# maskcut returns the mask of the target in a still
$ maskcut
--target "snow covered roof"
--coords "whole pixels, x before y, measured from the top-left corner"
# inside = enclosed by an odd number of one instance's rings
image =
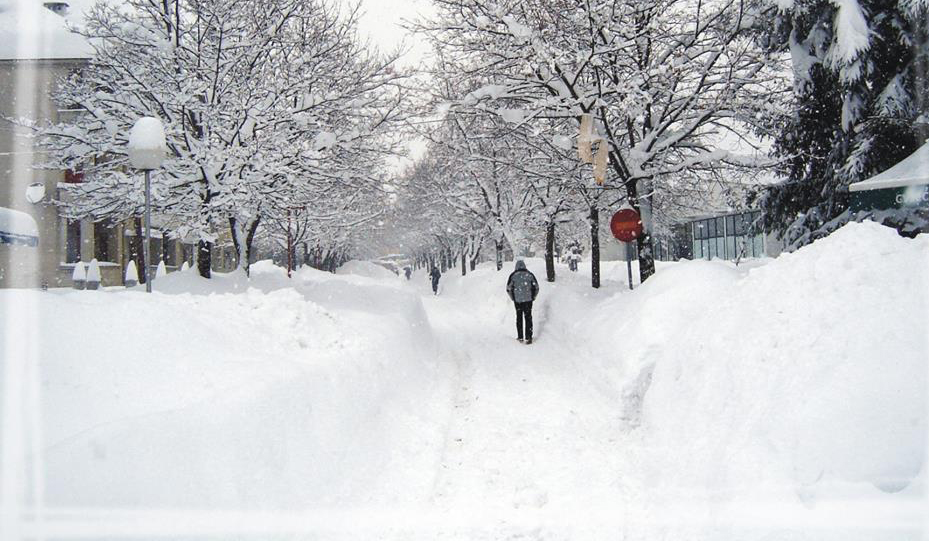
[[[92,4],[93,0],[67,0],[51,2],[39,0],[0,0],[0,60],[88,59],[92,56],[93,50],[85,38],[68,30],[68,24],[77,25],[82,24],[84,11]],[[45,6],[46,2],[53,5],[58,12],[54,12]],[[60,5],[67,4],[67,9]]]
[[[39,234],[37,225],[33,217],[27,213],[11,209],[4,207],[0,207],[0,244],[17,244],[29,246],[37,246]]]
[[[868,179],[850,185],[849,190],[853,192],[880,189],[904,187],[929,184],[929,141],[911,155],[885,171]]]

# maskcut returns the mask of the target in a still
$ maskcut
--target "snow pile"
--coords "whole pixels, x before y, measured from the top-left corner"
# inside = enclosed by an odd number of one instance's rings
[[[600,308],[599,317],[624,312],[613,336],[626,338],[612,360],[626,365],[614,371],[615,380],[625,380],[629,406],[642,408],[626,415],[640,421],[647,455],[653,456],[647,477],[658,493],[722,494],[767,498],[773,493],[806,501],[855,496],[876,498],[906,489],[923,470],[927,449],[927,322],[929,281],[923,270],[929,260],[929,238],[903,239],[890,229],[869,222],[848,224],[828,238],[741,275],[727,263],[689,262],[662,271],[632,295],[617,296]],[[921,480],[912,491],[918,495],[925,489]],[[608,332],[602,324],[595,332]]]
[[[380,538],[389,539],[865,539],[918,538],[924,516],[927,425],[927,276],[929,236],[910,240],[873,223],[853,224],[792,254],[737,267],[726,261],[665,264],[647,283],[628,292],[623,263],[606,265],[604,288],[591,290],[588,275],[557,264],[558,281],[547,283],[542,259],[526,259],[542,289],[534,306],[535,342],[530,347],[515,341],[514,312],[504,288],[513,262],[500,271],[485,263],[463,278],[456,267],[443,274],[436,296],[422,268],[407,281],[370,262],[350,262],[337,275],[303,267],[287,279],[286,271],[265,261],[252,264],[250,278],[241,271],[204,280],[194,272],[173,273],[155,282],[152,296],[135,288],[93,292],[0,290],[0,326],[11,336],[33,336],[42,375],[45,494],[50,507],[75,509],[99,506],[145,509],[308,512],[273,520],[252,538],[219,517],[178,526],[176,538],[192,538],[191,532],[246,539],[319,537],[304,525],[321,522],[336,539]]]
[[[284,509],[329,504],[366,504],[387,498],[393,503],[428,497],[436,446],[441,444],[439,424],[445,413],[447,377],[436,358],[431,329],[417,296],[388,286],[350,284],[337,276],[316,271],[300,272],[289,282],[283,269],[257,263],[250,282],[238,273],[206,281],[194,273],[174,273],[154,282],[155,294],[148,295],[137,289],[88,292],[7,290],[0,292],[0,328],[14,335],[19,308],[33,305],[42,324],[38,355],[42,369],[47,504],[54,506],[140,506],[144,507]]]
[[[337,269],[336,273],[340,275],[350,275],[383,280],[393,280],[399,276],[385,267],[369,261],[352,260],[347,262]]]

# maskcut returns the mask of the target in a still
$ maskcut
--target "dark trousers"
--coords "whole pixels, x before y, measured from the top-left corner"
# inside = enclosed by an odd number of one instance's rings
[[[439,281],[438,279],[432,279],[432,289],[435,295],[437,293]]]
[[[516,313],[516,319],[517,337],[520,339],[531,339],[533,335],[532,308],[532,301],[521,303],[515,303]],[[525,321],[525,336],[524,333],[524,319]]]

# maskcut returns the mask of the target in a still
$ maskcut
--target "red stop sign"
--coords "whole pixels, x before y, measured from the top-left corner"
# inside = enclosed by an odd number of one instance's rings
[[[615,213],[610,222],[610,228],[615,238],[623,242],[631,242],[641,235],[643,231],[640,215],[634,210],[630,208],[624,208]]]

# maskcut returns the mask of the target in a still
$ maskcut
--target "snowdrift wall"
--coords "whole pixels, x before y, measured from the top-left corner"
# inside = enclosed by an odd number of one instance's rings
[[[622,369],[613,369],[615,381],[625,383],[631,411],[626,415],[638,425],[651,461],[646,483],[680,494],[714,492],[721,496],[752,493],[760,499],[788,491],[808,503],[819,497],[869,496],[874,498],[904,490],[923,493],[927,435],[927,395],[929,352],[927,346],[929,237],[902,239],[893,230],[871,223],[853,223],[805,248],[742,274],[729,263],[694,261],[661,271],[632,295],[618,295],[600,307],[596,321],[611,313],[635,314],[611,329],[600,323],[591,323],[596,335],[623,336]]]
[[[306,269],[288,281],[284,270],[262,263],[254,265],[250,282],[238,273],[205,281],[192,272],[175,273],[157,282],[153,296],[136,291],[57,292],[3,291],[0,325],[11,327],[17,305],[37,307],[44,329],[37,345],[43,379],[46,501],[53,506],[127,506],[185,508],[292,508],[316,505],[373,503],[381,496],[392,503],[425,498],[431,486],[436,449],[442,442],[440,427],[447,413],[448,377],[436,359],[432,333],[418,296],[373,281],[349,283],[333,275]],[[394,487],[401,483],[407,491],[398,496]]]

